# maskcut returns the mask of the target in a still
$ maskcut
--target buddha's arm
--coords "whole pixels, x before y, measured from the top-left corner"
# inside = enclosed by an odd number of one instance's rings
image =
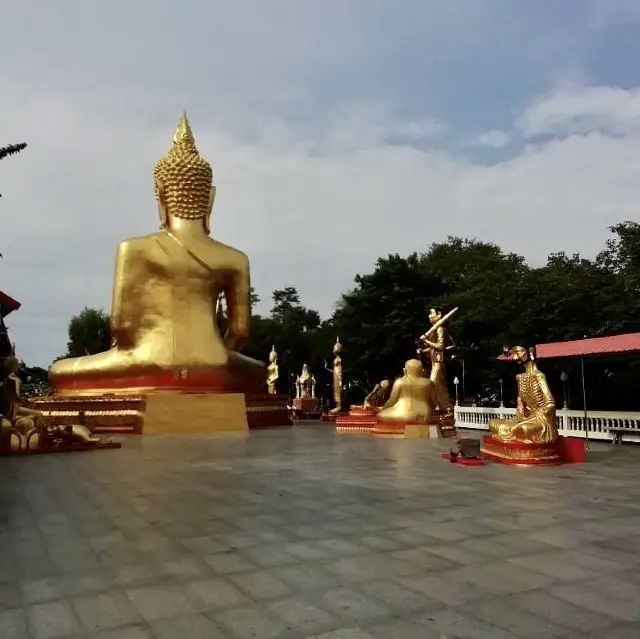
[[[391,393],[387,401],[382,408],[383,409],[388,408],[396,404],[400,396],[400,392],[401,380],[396,380],[393,385]]]
[[[132,327],[127,312],[127,304],[131,303],[126,292],[131,288],[131,279],[134,275],[134,248],[131,242],[125,241],[118,246],[116,257],[110,322],[110,326],[112,338],[112,345],[124,349],[129,348],[133,342],[131,334]]]
[[[225,347],[229,350],[236,350],[249,338],[251,313],[250,294],[250,274],[248,258],[243,255],[240,265],[233,272],[229,278],[225,294],[228,311],[228,329],[224,339]]]

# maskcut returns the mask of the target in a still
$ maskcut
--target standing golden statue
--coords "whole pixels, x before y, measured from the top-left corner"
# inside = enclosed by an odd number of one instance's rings
[[[329,411],[329,414],[336,414],[341,412],[342,408],[343,369],[342,368],[342,362],[340,354],[342,350],[342,345],[337,337],[336,342],[333,347],[334,358],[333,363],[333,368],[328,368],[326,361],[325,362],[325,369],[333,375],[333,392],[334,408]]]
[[[428,316],[432,327],[419,339],[425,344],[426,348],[418,349],[418,354],[428,354],[431,364],[430,379],[434,384],[436,392],[436,403],[444,422],[450,422],[453,426],[453,402],[448,389],[446,374],[446,351],[454,344],[444,323],[458,311],[457,307],[444,316],[439,309],[431,308]]]
[[[311,388],[312,378],[306,363],[304,363],[302,369],[301,373],[297,379],[297,397],[304,399],[312,397]]]
[[[435,424],[438,420],[436,413],[436,399],[437,395],[435,385],[429,378],[424,377],[422,363],[416,359],[406,361],[402,377],[396,379],[393,385],[389,399],[377,414],[378,422],[401,422],[405,424]]]
[[[534,351],[523,346],[516,346],[511,349],[512,358],[524,365],[524,372],[517,375],[518,392],[516,413],[514,417],[508,420],[494,419],[489,422],[489,428],[494,439],[506,442],[514,442],[542,444],[555,442],[558,438],[556,416],[556,406],[555,401],[547,383],[546,376],[537,368]]]
[[[154,180],[161,230],[156,233],[123,241],[117,251],[110,322],[113,342],[110,350],[99,354],[57,361],[50,369],[49,380],[58,394],[75,393],[89,394],[146,389],[202,388],[215,391],[260,393],[264,383],[265,364],[235,353],[249,335],[251,313],[249,260],[246,254],[209,237],[211,215],[216,193],[211,165],[200,156],[187,117],[183,113],[168,154],[155,164]],[[225,294],[228,317],[228,327],[225,337],[221,336],[216,323],[216,307],[220,293]]]
[[[268,394],[276,394],[276,382],[279,377],[279,367],[277,361],[277,353],[275,350],[275,346],[272,346],[272,349],[269,355],[269,364],[267,368],[267,377],[266,382],[267,386]]]

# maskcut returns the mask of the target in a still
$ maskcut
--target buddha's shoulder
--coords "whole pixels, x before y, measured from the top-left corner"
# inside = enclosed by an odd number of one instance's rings
[[[157,244],[158,239],[165,233],[153,233],[144,236],[140,236],[126,239],[120,242],[118,246],[118,253],[133,253],[143,251],[149,247]]]
[[[216,240],[211,239],[211,242],[208,247],[209,251],[214,255],[216,255],[224,261],[232,265],[236,265],[241,267],[249,263],[249,259],[247,254],[240,250],[225,244]]]

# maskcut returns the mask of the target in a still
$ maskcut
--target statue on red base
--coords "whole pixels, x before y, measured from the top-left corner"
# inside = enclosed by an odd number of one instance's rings
[[[534,348],[527,348],[523,346],[515,346],[510,349],[513,359],[524,365],[524,372],[517,376],[518,393],[516,413],[511,419],[494,419],[489,422],[490,436],[483,439],[482,449],[483,455],[491,459],[508,463],[545,465],[560,463],[561,459],[559,452],[555,401],[547,383],[545,375],[537,368]]]

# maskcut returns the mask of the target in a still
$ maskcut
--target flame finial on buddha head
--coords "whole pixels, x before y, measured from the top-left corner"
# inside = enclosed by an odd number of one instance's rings
[[[185,219],[195,219],[206,218],[210,212],[212,201],[212,191],[213,172],[210,164],[198,152],[195,141],[186,113],[183,112],[168,153],[157,162],[154,168],[154,183],[156,199],[165,208],[167,216]]]

